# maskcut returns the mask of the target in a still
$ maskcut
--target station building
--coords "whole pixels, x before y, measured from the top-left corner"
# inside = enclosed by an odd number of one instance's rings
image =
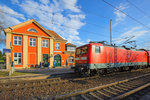
[[[65,40],[52,30],[48,30],[46,29],[33,19],[30,20],[11,27],[9,27],[6,29],[4,29],[4,32],[6,36],[6,47],[7,49],[11,49],[13,51],[10,53],[6,53],[6,68],[9,69],[11,65],[11,61],[13,61],[13,64],[15,68],[30,68],[31,66],[35,67],[36,66],[40,66],[41,64],[46,67],[49,63],[49,67],[52,68],[52,67],[67,66],[72,66],[76,63],[74,63],[75,57],[75,50],[76,46],[70,43],[67,43],[67,40]]]

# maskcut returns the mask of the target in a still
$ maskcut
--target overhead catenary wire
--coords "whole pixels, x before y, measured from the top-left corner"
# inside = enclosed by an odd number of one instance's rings
[[[88,33],[86,32],[93,34],[93,35],[96,34],[100,34],[96,32],[91,31],[93,32],[83,29],[80,29],[80,31],[84,32]],[[73,29],[75,29],[75,28],[68,26],[64,25],[60,25],[62,26]],[[119,30],[113,30],[115,29],[111,30],[119,33],[123,33],[118,31]],[[105,35],[101,34],[99,35],[107,37]],[[51,24],[58,25],[57,23],[53,23]],[[93,23],[93,27],[94,26],[99,26],[95,24],[95,25]],[[41,11],[45,11],[46,10],[40,9]],[[85,23],[87,23],[92,25],[91,23],[87,22]],[[21,16],[23,19],[24,17],[25,16]],[[30,8],[34,8],[36,7],[32,7]],[[17,16],[19,17],[18,15],[14,15]],[[27,17],[30,18],[31,20],[31,17]],[[5,13],[9,14],[6,12],[5,12]],[[108,19],[107,16],[106,19]],[[12,15],[13,15],[13,14],[12,13]],[[42,21],[42,20],[41,19],[41,21]],[[104,25],[104,27],[105,27],[105,26]]]
[[[103,2],[115,9],[126,15],[128,17],[137,23],[141,25],[149,30],[150,30],[150,27],[148,27],[144,24],[138,20],[131,16],[126,13],[113,5],[111,3],[107,2],[104,0],[102,0]]]
[[[128,3],[135,7],[135,8],[146,16],[150,18],[150,15],[149,15],[137,6],[130,1],[128,0],[126,0]]]
[[[108,23],[110,19],[113,19],[108,17],[107,17],[101,14],[92,12],[92,11],[85,9],[87,10],[83,9],[85,10],[82,10],[87,12],[85,13],[89,13],[95,16],[103,18],[107,20]],[[94,23],[88,22],[85,23],[98,27],[100,26],[101,27],[107,27],[105,26],[99,25]],[[115,29],[112,30],[112,31],[120,33],[124,33],[122,32],[121,32]],[[31,6],[27,8],[31,8],[38,9],[36,7]],[[72,3],[66,2],[67,4],[71,4]],[[45,11],[46,10],[40,9],[41,11]],[[16,4],[20,5],[20,3],[16,3]],[[53,15],[52,16],[53,18]]]
[[[32,19],[30,17],[18,15],[10,13],[3,11],[0,10],[0,12],[8,14],[19,17],[23,18]],[[99,33],[91,31],[86,30],[84,29],[80,29],[80,31],[84,32],[88,33],[87,32],[91,34],[89,35],[94,35],[99,34]],[[75,29],[75,28],[68,26],[64,25],[59,25],[67,28],[74,29]],[[100,27],[98,26],[104,27],[106,26],[97,25],[95,24],[94,26]],[[123,33],[117,30],[112,30],[119,33]],[[106,35],[100,34],[101,37],[106,37]],[[54,23],[49,23],[51,24],[58,25],[60,24],[58,24],[53,22]],[[87,23],[90,24],[92,25],[92,23]],[[46,20],[42,20],[40,21],[44,21]],[[36,19],[35,17],[34,19]]]
[[[91,31],[86,30],[84,29],[80,29],[80,31],[84,32],[88,33],[87,32],[94,35],[95,34],[99,34],[99,33]],[[13,14],[2,11],[0,11],[0,12],[12,15],[19,17],[25,18],[29,18],[28,17],[16,15],[17,14]],[[64,27],[72,29],[77,29],[69,26],[68,26],[60,24],[62,25],[59,26],[64,26]],[[52,22],[54,23],[50,23],[50,24],[59,25],[59,24]],[[101,34],[102,37],[106,37],[106,35]],[[40,21],[44,21],[46,20],[42,20]],[[35,17],[34,19],[36,19]]]
[[[108,23],[111,18],[109,18],[98,13],[95,13],[86,9],[86,11],[85,9],[86,13],[90,13],[95,16],[103,18],[108,20]],[[105,27],[107,26],[98,25],[94,23],[88,22],[85,23],[98,27],[100,26],[101,27]],[[115,29],[111,30],[120,34],[124,33]],[[36,7],[31,6],[27,8],[31,8],[38,9]],[[40,10],[45,12],[46,11],[40,8]],[[21,4],[19,3],[15,3],[19,5]],[[68,2],[67,2],[65,3],[72,4]],[[24,18],[23,15],[22,18]],[[53,15],[51,16],[53,17]],[[113,34],[115,34],[114,32]],[[29,18],[30,20],[30,17]],[[54,18],[52,18],[52,19],[53,19]]]

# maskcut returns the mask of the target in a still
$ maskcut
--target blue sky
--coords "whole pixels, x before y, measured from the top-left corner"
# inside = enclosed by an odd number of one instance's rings
[[[69,43],[70,42],[77,45],[78,46],[88,43],[90,41],[107,41],[109,44],[110,23],[110,19],[112,19],[112,33],[113,43],[120,45],[127,39],[133,36],[132,40],[136,40],[137,48],[144,48],[149,49],[150,47],[150,39],[149,41],[150,33],[150,12],[149,14],[150,8],[150,1],[148,0],[142,0],[144,1],[138,0],[104,0],[107,2],[111,4],[115,7],[118,8],[127,14],[127,15],[124,14],[105,3],[101,0],[0,0],[0,22],[3,23],[5,28],[12,26],[17,24],[34,18],[34,19],[47,29],[48,29],[52,30],[56,32],[65,39],[67,39]],[[133,20],[127,16],[128,15],[145,25],[145,26],[142,25]],[[0,42],[0,50],[5,47],[5,43]],[[0,37],[5,39],[5,35],[2,33]],[[130,47],[132,46],[130,45],[126,45]]]

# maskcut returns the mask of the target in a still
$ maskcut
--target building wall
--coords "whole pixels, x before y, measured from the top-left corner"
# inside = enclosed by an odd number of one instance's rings
[[[27,35],[23,35],[23,42],[22,40],[23,44],[23,55],[22,53],[23,59],[23,68],[27,68],[28,66],[28,36]]]
[[[14,61],[14,53],[21,53],[22,57],[21,55],[22,59],[22,64],[15,65],[15,67],[23,67],[23,62],[24,64],[23,59],[23,35],[12,34],[12,61]],[[18,36],[21,37],[21,41],[22,41],[21,45],[14,45],[14,36]]]
[[[13,30],[12,32],[25,33],[27,35],[35,35],[49,37],[49,35],[47,34],[36,25],[33,23],[29,23],[31,24],[28,24],[19,28]],[[26,31],[31,28],[32,28],[33,28],[37,30],[38,32],[38,33]]]
[[[38,46],[37,41],[37,37],[29,36],[28,37],[28,65],[29,67],[33,65],[34,67],[37,63],[37,50],[38,52],[37,48],[37,44]],[[36,46],[35,47],[33,46],[29,46],[29,39],[32,38],[36,39]]]
[[[7,49],[11,49],[11,48],[10,44],[12,35],[9,30],[5,30],[7,31],[6,38],[6,47]],[[11,53],[6,53],[6,69],[10,69],[10,64],[11,60],[10,62],[11,58]]]
[[[26,25],[22,27],[15,29],[10,33],[10,35],[7,35],[9,33],[6,33],[6,41],[8,41],[7,44],[8,45],[10,44],[11,39],[9,38],[11,35],[12,33],[12,45],[13,49],[12,52],[12,62],[14,59],[14,53],[21,53],[22,57],[22,64],[14,65],[16,69],[17,68],[24,68],[31,67],[31,65],[35,66],[36,65],[40,65],[40,61],[41,63],[43,59],[42,58],[43,54],[46,54],[50,55],[50,43],[51,45],[50,40],[50,36],[44,32],[37,26],[33,23]],[[21,45],[14,45],[14,36],[18,36],[21,37],[21,41],[22,41]],[[36,40],[36,45],[35,47],[29,46],[29,39],[31,38],[35,38]],[[48,46],[48,48],[46,48],[42,47],[42,43],[43,39],[47,40],[49,41]],[[28,32],[27,30],[31,28],[37,29],[38,33],[32,32]],[[10,61],[7,61],[9,68],[10,66]],[[11,47],[7,46],[7,48],[9,48]],[[52,52],[51,52],[52,55],[54,53]],[[51,67],[53,66],[51,63]],[[53,42],[52,39],[51,42]],[[9,54],[10,55],[11,57],[11,54]],[[9,58],[8,56],[7,58]],[[50,62],[50,59],[49,60]]]
[[[61,56],[61,66],[66,66],[66,61],[68,61],[68,65],[74,65],[74,63],[72,63],[70,64],[68,60],[69,56],[76,56],[73,54],[67,54],[63,53],[66,51],[66,44],[65,46],[66,41],[54,41],[54,38],[53,38],[43,31],[43,30],[33,23],[29,23],[31,24],[27,24],[19,28],[13,29],[12,31],[6,32],[6,45],[7,49],[10,49],[10,43],[12,39],[12,60],[14,60],[14,53],[21,53],[22,60],[22,64],[16,65],[14,65],[16,69],[17,68],[28,68],[32,66],[39,65],[43,62],[43,54],[48,54],[48,60],[50,63],[50,67],[53,67],[54,56],[58,54]],[[14,45],[14,36],[18,36],[21,37],[21,41],[22,41],[21,45]],[[11,54],[9,53],[7,53],[6,56],[7,57],[6,62],[7,69],[9,69],[10,65]],[[29,39],[31,38],[35,38],[36,40],[36,45],[35,47],[29,46]],[[48,40],[48,48],[44,47],[43,46],[42,44],[43,40]],[[31,28],[37,29],[38,33],[32,32],[30,32],[27,30]],[[60,48],[59,50],[55,49],[55,43],[60,43]]]
[[[41,60],[43,63],[43,59],[42,58],[43,58],[43,54],[48,54],[49,57],[50,55],[50,39],[42,38],[41,43],[42,50]],[[43,47],[42,42],[44,40],[48,40],[49,41],[48,44],[48,49],[47,47]],[[49,60],[50,62],[50,59]]]
[[[68,66],[73,65],[75,65],[75,63],[69,63],[68,59],[70,55],[71,56],[75,57],[75,54],[65,54],[64,52],[66,51],[66,47],[65,43],[61,42],[54,42],[53,46],[54,50],[54,56],[58,54],[61,56],[61,66],[66,66],[66,59],[68,63]],[[60,49],[59,50],[55,49],[55,43],[60,43]]]

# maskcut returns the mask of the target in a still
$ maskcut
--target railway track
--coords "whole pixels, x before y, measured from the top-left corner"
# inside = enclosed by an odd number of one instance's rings
[[[25,90],[26,88],[30,89],[29,88],[35,89],[34,88],[46,86],[51,87],[54,85],[58,85],[66,83],[71,82],[82,80],[88,80],[92,79],[99,78],[99,76],[94,76],[92,77],[80,78],[65,80],[67,79],[61,79],[60,77],[58,78],[44,79],[36,80],[24,81],[16,82],[4,83],[0,83],[0,94],[3,92],[12,91],[21,90]]]
[[[74,100],[79,100],[77,99],[84,100],[103,100],[101,99],[108,100],[117,100],[122,99],[138,91],[148,86],[150,86],[150,74],[147,74],[143,75],[136,77],[113,83],[105,85],[99,86],[97,87],[84,90],[78,91],[71,93],[63,95],[58,95],[54,97],[50,98],[47,99],[57,99]]]
[[[50,79],[46,79],[36,80],[25,81],[17,82],[5,83],[1,83],[0,86],[0,93],[8,91],[14,91],[19,89],[20,90],[21,89],[22,90],[26,88],[30,88],[39,87],[44,85],[45,87],[46,85],[50,86],[55,84],[55,85],[68,82],[68,80],[63,80],[60,78],[54,78]]]
[[[131,91],[130,95],[131,93],[131,95],[124,97],[123,100],[150,100],[150,83],[146,84],[133,90],[134,91]],[[134,92],[134,93],[133,94],[133,92]],[[128,92],[128,94],[129,94],[129,93]]]
[[[80,90],[87,89],[91,87],[93,87],[93,81],[97,87],[98,85],[96,84],[105,84],[112,83],[111,81],[118,83],[117,81],[121,79],[116,79],[115,78],[119,76],[124,77],[120,80],[128,79],[126,78],[130,76],[131,73],[131,77],[135,77],[137,75],[142,75],[144,74],[145,76],[150,78],[150,75],[146,74],[150,72],[147,70],[140,70],[142,71],[128,72],[122,72],[122,73],[120,76],[120,73],[114,73],[102,76],[102,77],[97,76],[80,78],[78,77],[71,78],[67,76],[65,77],[67,78],[63,77],[47,79],[34,80],[22,81],[6,83],[0,83],[0,98],[4,100],[21,99],[58,99],[56,98],[60,97],[60,94],[65,94],[72,92],[72,94],[74,94],[73,91],[82,92],[78,90]],[[79,93],[77,97],[77,95],[74,95],[70,97],[66,97],[65,99],[75,99],[82,98],[83,100],[82,96],[81,97]],[[89,95],[93,94],[94,95],[92,91],[97,91],[92,88],[89,93],[90,93]],[[124,81],[126,84],[132,81],[127,81]],[[85,92],[82,94],[84,98],[84,95],[87,92]],[[104,80],[102,79],[107,79],[103,82],[100,82]],[[117,93],[121,93],[118,91],[116,90]],[[107,98],[105,97],[99,97],[100,98]],[[109,81],[108,83],[104,83],[107,81]],[[118,94],[114,95],[116,96],[120,95]],[[145,79],[147,81],[143,81],[145,82],[149,81]],[[106,90],[107,92],[107,88],[103,90]],[[119,81],[120,84],[122,82],[120,81]],[[96,94],[97,98],[98,96]],[[114,80],[112,79],[113,78],[114,78]],[[141,77],[139,80],[140,81]],[[53,98],[48,98],[51,97]],[[144,82],[143,84],[145,84]],[[139,85],[141,85],[140,83]],[[61,96],[62,97],[62,95]]]

